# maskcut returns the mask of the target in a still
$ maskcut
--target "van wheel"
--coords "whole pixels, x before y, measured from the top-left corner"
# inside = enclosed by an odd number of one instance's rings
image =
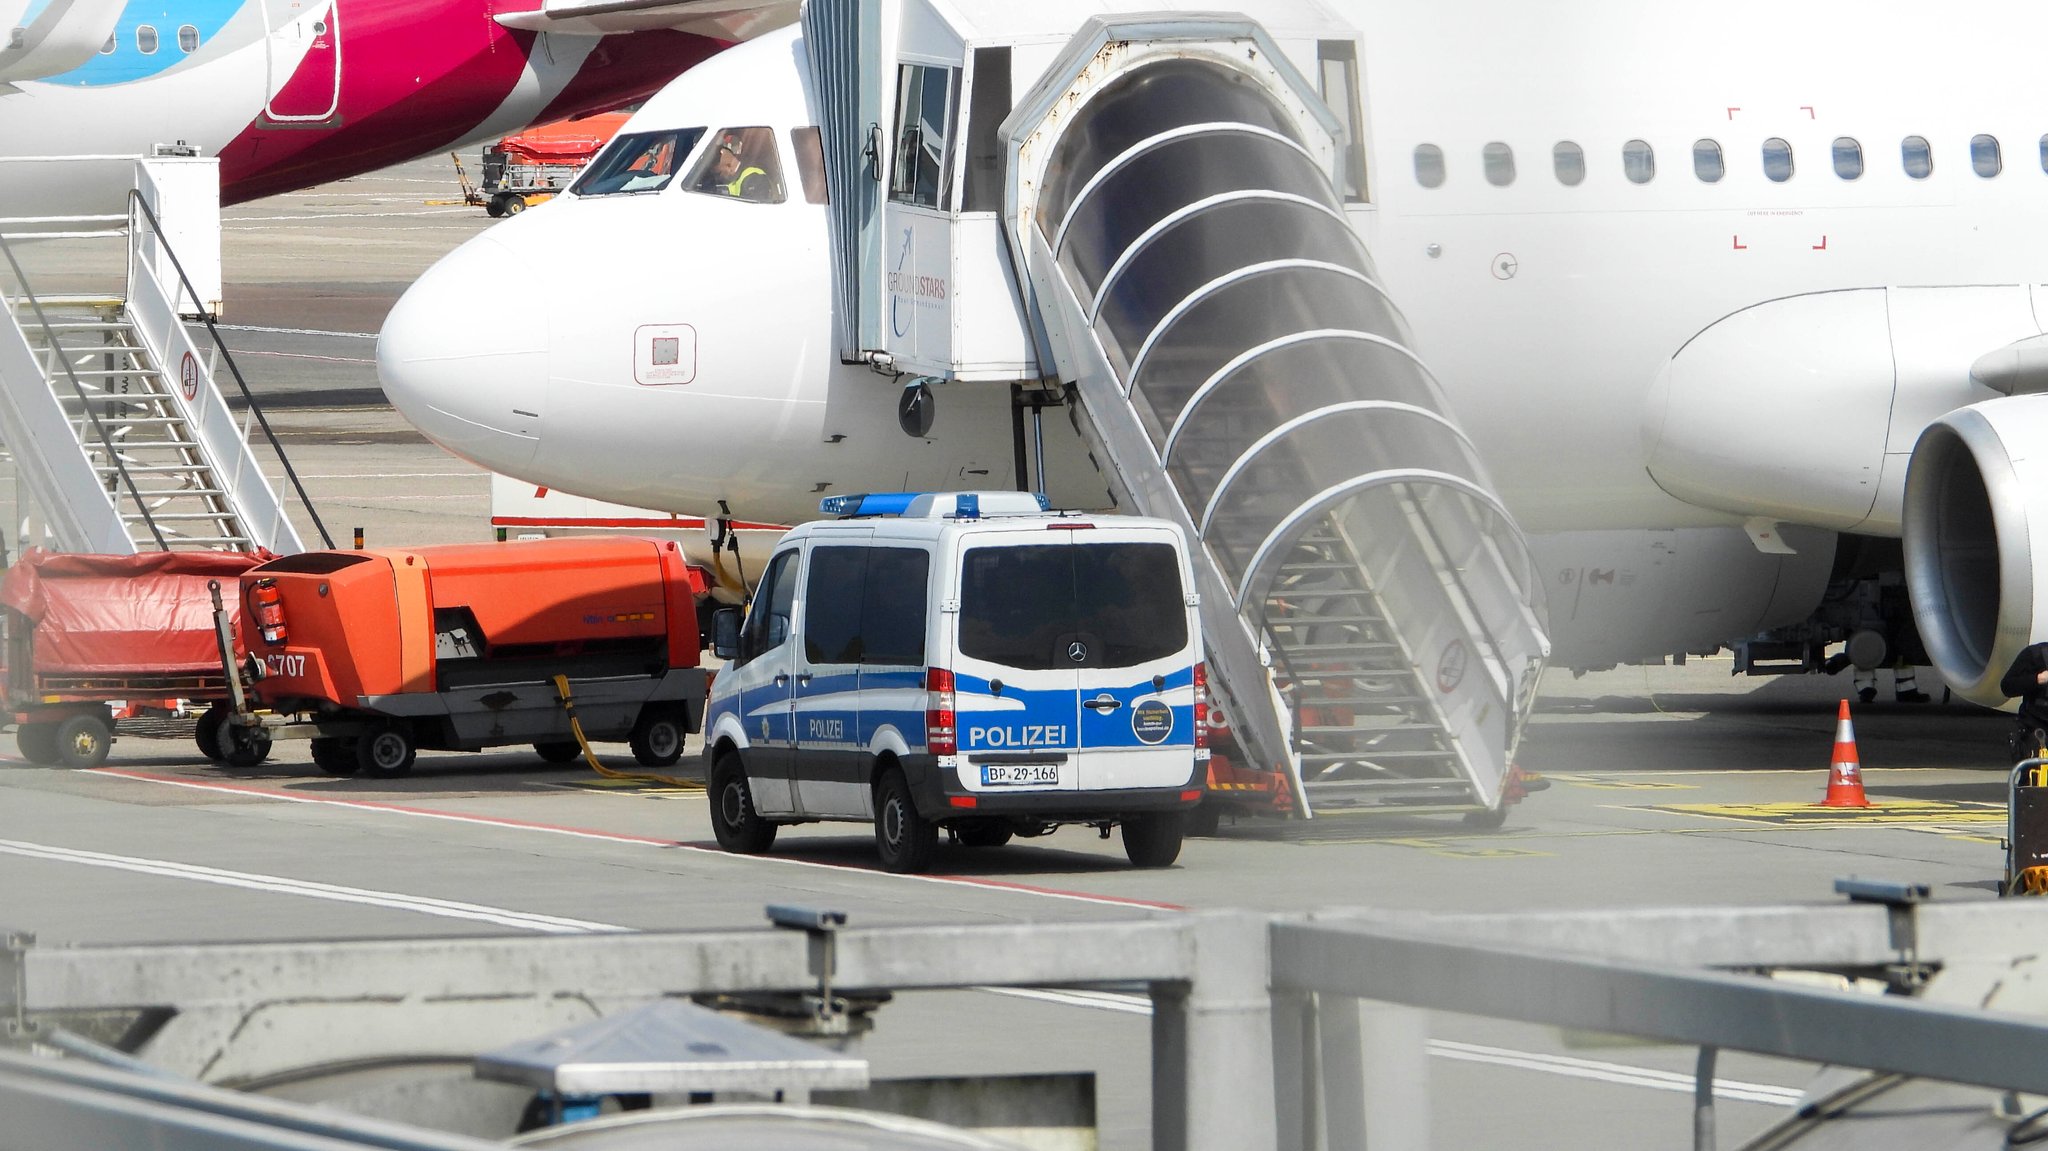
[[[543,761],[553,764],[561,764],[571,762],[581,755],[581,746],[573,741],[536,742],[532,748]]]
[[[956,826],[954,832],[958,840],[963,845],[972,848],[994,848],[1006,845],[1013,838],[1014,830],[1007,821],[991,819],[966,822]]]
[[[739,854],[760,854],[768,851],[776,838],[777,827],[759,816],[754,805],[739,754],[729,750],[720,754],[714,763],[707,791],[710,799],[712,828],[717,841],[724,850]]]
[[[220,736],[228,717],[227,707],[215,703],[201,714],[195,726],[194,738],[196,746],[209,761],[221,761],[224,757]]]
[[[72,716],[61,722],[56,731],[56,747],[64,765],[75,768],[93,768],[103,764],[108,756],[112,740],[111,725],[103,715],[87,713]]]
[[[310,742],[311,757],[316,767],[325,774],[338,777],[352,777],[360,770],[355,741],[341,737],[315,737]]]
[[[410,772],[416,759],[416,751],[408,731],[402,727],[394,725],[377,729],[359,739],[356,748],[356,757],[360,773],[369,777],[388,778],[402,776]]]
[[[650,767],[666,767],[676,763],[682,753],[685,736],[683,717],[675,708],[644,708],[629,738],[629,746],[638,763]]]
[[[907,782],[900,768],[891,767],[882,777],[877,787],[875,806],[875,826],[878,851],[884,869],[896,873],[917,873],[928,867],[937,842],[937,826],[918,813]]]
[[[1134,816],[1123,821],[1122,836],[1127,856],[1133,865],[1142,868],[1159,868],[1169,866],[1176,860],[1184,839],[1185,817],[1180,810]]]

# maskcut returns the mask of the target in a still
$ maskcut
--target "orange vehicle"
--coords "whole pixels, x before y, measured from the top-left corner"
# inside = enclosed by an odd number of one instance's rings
[[[709,584],[674,542],[628,537],[587,537],[488,544],[302,553],[254,567],[241,577],[231,704],[210,715],[225,758],[247,758],[272,738],[311,737],[314,763],[330,774],[398,775],[410,770],[417,749],[471,750],[528,742],[550,762],[566,762],[580,752],[569,721],[568,695],[588,739],[627,739],[640,763],[663,767],[679,758],[684,737],[701,723],[706,687],[696,605]]]
[[[482,151],[482,185],[472,190],[468,186],[458,157],[458,177],[465,182],[465,201],[485,208],[491,217],[507,216],[550,198],[569,185],[596,154],[606,145],[631,115],[624,112],[609,112],[536,126],[518,134],[505,137]]]

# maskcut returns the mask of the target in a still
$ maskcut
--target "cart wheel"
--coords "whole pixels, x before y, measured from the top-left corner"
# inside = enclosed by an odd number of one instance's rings
[[[229,724],[221,728],[219,738],[224,761],[230,766],[238,768],[250,768],[260,764],[268,757],[272,742],[270,734],[260,727],[245,727]]]
[[[55,739],[56,750],[64,765],[76,768],[93,768],[106,762],[112,741],[111,725],[104,715],[85,713],[71,716],[57,726]]]
[[[681,710],[671,707],[650,706],[644,709],[630,736],[629,747],[640,765],[652,767],[666,767],[676,763],[682,753],[685,737],[685,721]]]
[[[357,756],[356,742],[351,739],[336,737],[317,737],[311,740],[311,756],[316,767],[325,774],[340,777],[351,777],[357,774],[360,766]]]
[[[505,212],[506,216],[515,215],[524,211],[527,205],[523,196],[512,194],[506,194],[507,198]]]
[[[198,719],[194,735],[196,746],[208,760],[217,761],[225,759],[220,737],[228,715],[227,708],[217,704],[208,708]]]
[[[356,756],[360,774],[380,778],[398,777],[409,773],[416,759],[416,751],[409,731],[402,726],[392,725],[375,730],[357,741]]]
[[[489,217],[494,218],[500,218],[506,215],[506,197],[501,194],[492,196],[486,203],[486,210]]]
[[[573,761],[581,755],[581,746],[573,741],[536,742],[533,747],[537,755],[546,762],[553,764],[561,764]]]
[[[16,732],[17,747],[21,755],[30,762],[43,765],[53,765],[59,762],[57,747],[57,724],[50,722],[30,722],[19,725]]]

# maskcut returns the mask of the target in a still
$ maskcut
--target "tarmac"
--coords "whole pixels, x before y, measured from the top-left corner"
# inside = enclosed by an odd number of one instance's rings
[[[1217,837],[1191,840],[1173,868],[1130,869],[1117,842],[1078,828],[988,851],[943,845],[931,876],[880,873],[866,826],[815,825],[786,829],[766,858],[729,857],[714,846],[701,789],[603,780],[583,768],[545,765],[529,752],[425,753],[405,780],[335,779],[317,772],[301,744],[282,744],[256,769],[209,765],[174,725],[130,725],[104,768],[82,771],[28,765],[0,741],[0,925],[35,931],[41,945],[321,938],[435,937],[515,929],[519,915],[567,916],[636,930],[759,927],[767,903],[843,909],[854,925],[1124,918],[1214,908],[1296,911],[1358,906],[1479,911],[1829,903],[1837,876],[1927,882],[1938,900],[1994,899],[2003,861],[2006,718],[1962,704],[1876,702],[1853,713],[1870,810],[1821,808],[1845,677],[1732,678],[1725,657],[1547,678],[1519,762],[1551,782],[1490,833],[1435,815],[1228,823]],[[226,336],[337,544],[360,526],[372,545],[488,540],[488,476],[426,442],[384,403],[375,383],[373,333],[402,288],[444,252],[492,223],[481,209],[426,203],[455,195],[453,167],[442,157],[226,211]],[[1432,1017],[1432,1109],[1438,1145],[1689,1146],[1693,1050],[1566,1035],[1555,1030],[1440,1013]],[[956,1073],[962,1069],[1095,1071],[1103,1148],[1149,1147],[1149,1027],[1141,1000],[962,992],[906,994],[882,1010],[867,1049],[878,1076]],[[1781,1118],[1811,1067],[1724,1053],[1720,1077],[1755,1088],[1720,1105],[1722,1145],[1733,1146]],[[421,898],[503,909],[512,928],[432,910]],[[90,263],[51,258],[52,276],[88,279]],[[630,763],[623,747],[599,747],[611,763]],[[360,893],[341,900],[316,884]]]

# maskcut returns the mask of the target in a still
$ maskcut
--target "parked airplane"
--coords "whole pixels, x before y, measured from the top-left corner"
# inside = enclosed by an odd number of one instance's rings
[[[1985,5],[1930,20],[1912,6],[1736,4],[1679,16],[1608,0],[1559,8],[1479,1],[1340,4],[1345,29],[1312,3],[1249,5],[1320,94],[1343,144],[1330,171],[1383,282],[1528,539],[1548,595],[1554,662],[1579,669],[1738,645],[1739,668],[1814,668],[1826,643],[1847,639],[1862,666],[1931,659],[1960,695],[1996,705],[1998,678],[2019,646],[2048,631],[2048,597],[2033,580],[2029,547],[2048,506],[2025,445],[2048,431],[2040,300],[2048,109],[2029,53],[2048,17],[2023,5]],[[691,70],[646,105],[572,194],[468,242],[421,278],[388,318],[377,354],[386,392],[408,417],[453,453],[530,482],[631,505],[795,523],[822,492],[1008,485],[1027,473],[1010,390],[961,380],[907,390],[883,355],[845,363],[835,325],[832,219],[819,156],[820,87],[795,29],[748,44]],[[957,37],[900,44],[902,73],[869,147],[888,207],[992,221],[978,242],[1001,257],[999,124],[1093,7],[1041,3]],[[888,326],[988,323],[1016,307],[998,286],[936,268],[893,226],[886,249]],[[1080,434],[1049,418],[1040,478],[1057,504],[1099,508],[1118,497]],[[760,175],[736,190],[725,152]],[[1028,329],[1015,339],[1016,362],[1036,367]],[[510,296],[490,289],[509,281],[549,288]]]
[[[131,179],[127,158],[179,142],[222,159],[222,202],[231,204],[363,172],[426,153],[449,150],[541,122],[599,111],[643,99],[681,71],[724,46],[794,16],[795,4],[784,0],[636,0],[605,4],[579,0],[525,8],[477,0],[4,0],[0,9],[0,217],[15,219],[118,214]],[[92,157],[58,164],[50,157]]]

